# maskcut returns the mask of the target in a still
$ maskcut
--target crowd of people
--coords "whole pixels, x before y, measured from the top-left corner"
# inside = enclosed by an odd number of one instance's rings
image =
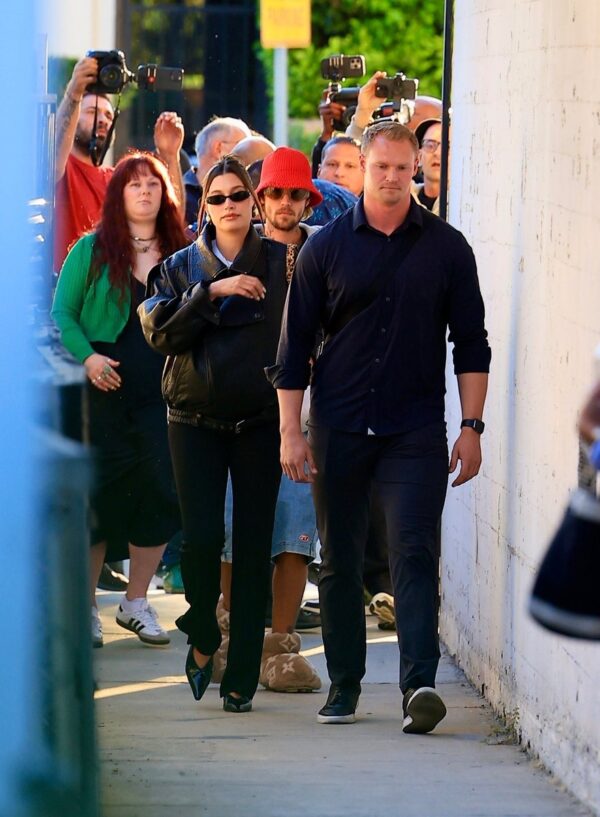
[[[109,140],[114,111],[109,97],[88,93],[99,69],[93,57],[78,61],[57,114],[55,267],[58,277],[52,313],[64,344],[86,371],[85,403],[75,431],[93,447],[97,476],[90,498],[90,586],[93,644],[103,646],[102,624],[96,605],[96,586],[108,552],[130,559],[129,580],[117,611],[116,622],[150,646],[166,646],[170,641],[146,595],[168,542],[181,530],[181,571],[188,610],[175,621],[189,643],[185,671],[194,699],[201,700],[210,682],[218,682],[225,712],[250,712],[258,684],[279,692],[310,692],[323,686],[315,669],[301,653],[300,617],[321,623],[330,689],[317,720],[323,723],[354,723],[366,662],[365,597],[384,628],[398,630],[403,731],[427,734],[445,717],[445,706],[437,692],[439,524],[450,471],[457,487],[477,475],[490,354],[474,256],[464,237],[438,217],[441,162],[441,102],[418,96],[410,122],[372,121],[379,71],[362,87],[347,133],[336,133],[331,124],[341,113],[339,104],[325,99],[319,109],[323,128],[310,161],[298,149],[275,145],[240,119],[216,116],[197,135],[191,168],[183,162],[184,125],[177,113],[162,112],[154,128],[155,152],[130,151],[113,167],[95,165],[91,148]],[[448,329],[464,418],[449,456],[444,411],[446,339]],[[301,607],[309,569],[320,545],[321,562],[313,572],[319,588],[319,616]]]

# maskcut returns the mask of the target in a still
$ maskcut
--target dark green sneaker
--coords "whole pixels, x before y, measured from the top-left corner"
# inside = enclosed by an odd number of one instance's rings
[[[184,594],[184,588],[181,573],[181,569],[180,564],[176,564],[169,569],[168,569],[163,578],[163,588],[165,593],[174,594]]]

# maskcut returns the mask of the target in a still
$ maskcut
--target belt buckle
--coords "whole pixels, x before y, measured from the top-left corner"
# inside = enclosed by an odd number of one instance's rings
[[[243,427],[246,421],[242,420],[235,423],[234,432],[236,434],[242,433]]]

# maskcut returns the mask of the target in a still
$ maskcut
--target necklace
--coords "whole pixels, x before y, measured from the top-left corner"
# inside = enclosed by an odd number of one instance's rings
[[[152,243],[156,238],[156,235],[146,238],[130,235],[131,239],[135,242],[134,247],[135,251],[139,253],[147,253],[151,249]],[[147,244],[143,244],[142,242],[148,242]]]

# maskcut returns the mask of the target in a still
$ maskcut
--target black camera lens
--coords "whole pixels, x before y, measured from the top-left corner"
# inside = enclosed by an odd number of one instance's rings
[[[121,67],[115,64],[110,64],[103,67],[99,72],[98,79],[109,91],[119,91],[123,84],[123,73]]]

